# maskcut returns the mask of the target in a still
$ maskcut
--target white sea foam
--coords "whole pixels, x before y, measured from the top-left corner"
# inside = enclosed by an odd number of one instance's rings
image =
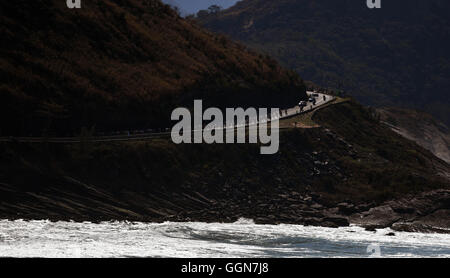
[[[355,226],[336,229],[319,227],[309,227],[294,225],[255,225],[252,220],[242,219],[233,224],[175,223],[170,222],[161,224],[150,223],[106,222],[98,224],[90,223],[35,221],[0,221],[0,257],[204,257],[368,257],[367,247],[374,244],[380,246],[382,257],[450,257],[450,235],[395,232],[396,236],[386,236],[393,230],[387,229],[370,232]]]

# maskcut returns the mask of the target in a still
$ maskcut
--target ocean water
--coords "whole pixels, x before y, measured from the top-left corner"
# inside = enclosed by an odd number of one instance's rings
[[[246,258],[285,257],[450,257],[450,234],[428,234],[395,232],[395,236],[386,236],[393,230],[387,229],[370,232],[355,226],[335,229],[319,227],[308,227],[296,225],[256,225],[250,220],[242,219],[233,224],[212,223],[175,223],[169,222],[160,224],[150,223],[118,222],[88,223],[37,221],[14,221],[0,220],[0,257],[48,257],[52,258],[71,257],[75,258],[96,257],[164,257],[201,258],[242,257]]]

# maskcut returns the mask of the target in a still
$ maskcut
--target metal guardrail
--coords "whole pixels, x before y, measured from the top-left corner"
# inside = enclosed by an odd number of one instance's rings
[[[133,141],[139,141],[155,139],[170,136],[172,132],[155,132],[149,133],[123,135],[103,136],[90,136],[82,137],[84,136],[64,137],[0,137],[0,142],[11,142],[34,143],[70,143],[93,142],[110,142]],[[319,108],[336,100],[334,96],[319,94],[319,96],[326,96],[327,100],[320,102],[316,105],[310,105],[310,108],[301,110],[300,108],[296,107],[284,110],[288,112],[283,116],[282,114],[278,116],[278,120],[286,119],[311,112]],[[246,128],[252,126],[257,126],[259,122],[248,124],[238,127],[235,126],[231,127],[223,127],[223,130],[228,131],[234,130],[240,128]],[[204,129],[200,130],[194,130],[193,133],[198,132],[203,132]],[[289,110],[293,110],[293,113],[289,113]],[[313,92],[308,92],[309,96]],[[273,119],[271,118],[268,123]],[[280,129],[286,129],[285,127]]]

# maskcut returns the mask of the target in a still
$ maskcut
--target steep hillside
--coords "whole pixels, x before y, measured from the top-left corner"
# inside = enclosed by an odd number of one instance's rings
[[[394,131],[411,140],[416,142],[420,145],[429,150],[438,157],[450,164],[450,129],[444,124],[435,120],[432,116],[426,113],[412,110],[395,108],[381,108],[377,110],[380,116],[380,120],[389,125]]]
[[[413,0],[383,1],[381,9],[368,9],[365,0],[347,0],[343,1],[325,0],[312,1],[308,0],[242,0],[231,8],[220,13],[198,18],[203,25],[215,31],[221,32],[274,56],[285,65],[299,72],[304,79],[313,81],[318,84],[348,91],[365,104],[419,108],[433,115],[448,125],[450,121],[449,99],[450,76],[450,2],[441,0]]]
[[[0,218],[63,219],[98,221],[102,220],[187,221],[231,222],[243,217],[254,219],[259,223],[291,223],[337,227],[348,225],[354,214],[364,213],[369,217],[371,225],[390,226],[394,223],[391,219],[395,214],[398,219],[419,221],[435,212],[444,213],[450,199],[450,166],[416,144],[398,135],[377,121],[368,110],[355,103],[351,102],[328,107],[316,113],[314,120],[323,127],[315,129],[295,129],[283,131],[280,136],[280,153],[269,156],[261,156],[257,145],[175,145],[167,138],[138,142],[96,143],[87,141],[81,144],[46,144],[0,143]],[[371,214],[370,210],[386,203],[394,202],[396,211],[386,218]],[[449,228],[449,224],[440,224],[436,222],[429,222],[435,228]],[[409,197],[409,203],[397,203],[398,198]],[[402,214],[402,211],[416,211],[420,214]],[[418,196],[418,201],[411,203],[413,196]]]
[[[0,132],[1,136],[18,135],[69,135],[78,133],[82,127],[106,131],[169,126],[170,114],[173,108],[180,105],[192,105],[192,99],[197,97],[212,105],[224,106],[228,105],[279,106],[291,105],[306,95],[302,80],[295,73],[282,69],[274,60],[254,52],[219,35],[212,34],[181,18],[168,6],[156,0],[84,1],[82,9],[67,9],[65,1],[53,0],[18,0],[0,2],[2,44],[0,52],[1,75],[0,100]]]
[[[94,142],[91,137],[81,133],[80,141],[52,143],[47,136],[79,133],[82,127],[108,131],[133,128],[170,126],[169,115],[175,106],[192,104],[193,98],[202,98],[208,105],[229,106],[291,106],[306,95],[304,82],[293,71],[285,70],[269,57],[250,51],[222,36],[207,32],[193,23],[185,20],[159,1],[113,0],[84,1],[82,10],[68,10],[63,0],[18,1],[0,3],[3,41],[1,51],[2,77],[0,106],[2,135],[13,136],[0,142],[0,219],[15,219],[90,220],[187,221],[230,222],[242,217],[255,219],[257,223],[292,223],[335,227],[348,225],[356,219],[374,227],[394,226],[399,220],[418,221],[412,229],[401,223],[402,230],[432,230],[450,227],[450,223],[435,221],[434,214],[445,215],[450,199],[450,166],[423,148],[397,134],[380,122],[373,111],[349,99],[341,99],[309,114],[312,128],[299,128],[296,123],[280,131],[280,151],[273,155],[262,156],[258,145],[240,144],[198,144],[176,145],[165,135],[135,139],[126,136],[125,141]],[[379,218],[371,211],[381,206],[394,210],[388,218]],[[14,134],[42,136],[36,143],[21,143]],[[409,202],[396,202],[400,198],[408,198]]]

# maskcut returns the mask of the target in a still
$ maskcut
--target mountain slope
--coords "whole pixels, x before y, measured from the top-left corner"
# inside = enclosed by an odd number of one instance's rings
[[[82,144],[48,144],[0,143],[0,218],[17,219],[40,219],[90,221],[115,220],[148,221],[187,221],[232,222],[241,217],[255,219],[257,223],[290,223],[336,227],[346,225],[358,214],[357,220],[381,227],[391,226],[399,220],[408,221],[427,220],[433,213],[444,214],[450,200],[450,166],[414,143],[401,137],[377,121],[367,109],[354,102],[347,102],[325,108],[315,113],[314,120],[323,127],[312,129],[292,129],[280,133],[280,152],[270,156],[260,156],[258,146],[243,144],[205,145],[175,145],[167,138],[137,142],[96,143],[87,141]],[[371,210],[380,206],[393,207],[394,211],[388,217],[372,215]],[[449,228],[448,224],[428,220],[434,231],[440,227]],[[408,198],[409,202],[396,202],[400,198]],[[368,218],[359,217],[360,212]]]
[[[191,106],[193,98],[201,98],[210,105],[275,106],[292,105],[305,95],[305,87],[297,74],[283,69],[272,59],[254,52],[221,36],[209,33],[196,25],[181,18],[168,6],[156,0],[84,1],[82,9],[67,9],[65,1],[53,0],[35,0],[1,1],[2,48],[0,52],[1,76],[0,111],[1,135],[61,135],[78,133],[82,127],[108,131],[150,127],[167,127],[170,123],[170,113],[177,105]]]
[[[366,1],[356,0],[337,1],[329,0],[312,1],[308,0],[243,0],[231,8],[220,13],[199,18],[200,22],[209,29],[227,34],[254,48],[259,49],[275,57],[285,65],[299,72],[305,80],[310,80],[320,85],[346,90],[365,104],[419,108],[433,115],[448,125],[450,121],[450,98],[448,97],[450,85],[450,2],[439,0],[414,0],[384,1],[381,9],[370,10],[366,6]]]
[[[420,145],[429,150],[438,157],[450,164],[450,130],[445,124],[438,122],[429,114],[422,112],[405,109],[393,108],[381,108],[377,110],[380,116],[380,120],[388,124],[394,131],[411,140],[416,142]]]
[[[67,10],[62,1],[5,1],[0,4],[5,42],[1,51],[2,88],[0,106],[2,112],[1,127],[7,135],[32,132],[43,133],[42,141],[34,143],[21,143],[13,138],[0,143],[0,218],[15,219],[89,220],[190,221],[230,222],[242,217],[255,219],[259,223],[291,223],[337,227],[349,225],[350,216],[359,213],[370,213],[370,209],[401,198],[426,195],[414,204],[400,204],[394,208],[403,220],[419,220],[435,212],[443,215],[448,208],[450,166],[416,144],[398,135],[379,122],[368,109],[353,101],[340,99],[339,104],[331,105],[308,115],[318,128],[302,129],[294,125],[280,132],[280,153],[261,157],[259,146],[246,144],[174,144],[169,137],[145,138],[135,141],[92,142],[91,137],[82,135],[77,143],[53,143],[46,140],[48,133],[74,132],[83,126],[109,130],[139,126],[166,124],[173,105],[192,105],[192,98],[200,97],[215,105],[292,105],[305,95],[305,87],[297,75],[283,69],[270,58],[254,53],[223,37],[209,33],[192,23],[184,20],[158,1],[91,1],[81,10]],[[394,222],[371,218],[371,222],[390,227]],[[449,223],[436,223],[435,227],[448,228]]]

